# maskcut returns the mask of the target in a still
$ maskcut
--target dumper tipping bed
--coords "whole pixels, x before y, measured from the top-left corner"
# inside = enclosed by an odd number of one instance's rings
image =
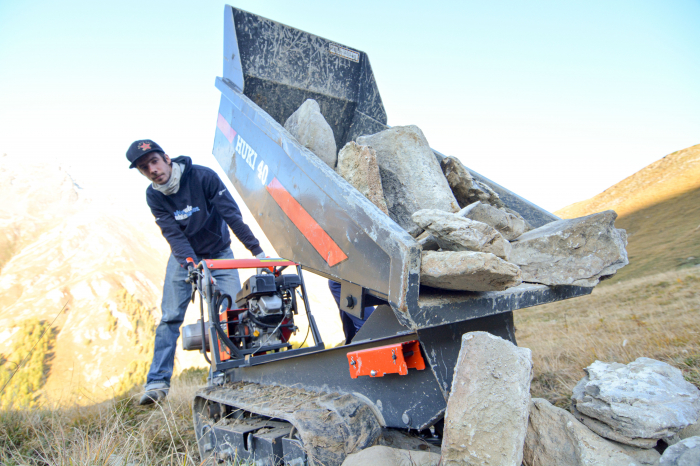
[[[308,98],[315,99],[334,132],[338,148],[358,136],[375,133],[386,128],[386,115],[367,55],[362,52],[228,6],[225,13],[224,77],[216,79],[216,86],[222,92],[213,153],[279,254],[303,264],[304,268],[344,283],[343,293],[388,301],[402,325],[414,329],[467,320],[589,293],[591,289],[578,287],[552,287],[525,284],[502,292],[447,292],[421,287],[419,277],[421,249],[414,239],[329,167],[296,141],[281,125]],[[474,172],[476,178],[489,184],[509,207],[517,211],[534,226],[540,226],[558,218]]]

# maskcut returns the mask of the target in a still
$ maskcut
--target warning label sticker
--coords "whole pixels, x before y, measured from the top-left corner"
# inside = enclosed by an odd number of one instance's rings
[[[356,62],[359,62],[360,54],[359,52],[355,51],[339,45],[331,43],[329,46],[329,52],[334,55]]]

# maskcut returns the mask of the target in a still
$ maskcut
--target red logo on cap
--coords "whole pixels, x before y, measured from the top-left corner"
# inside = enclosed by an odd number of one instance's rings
[[[151,148],[151,144],[149,143],[141,142],[143,143],[139,144],[138,148],[142,150],[143,151],[150,150]]]

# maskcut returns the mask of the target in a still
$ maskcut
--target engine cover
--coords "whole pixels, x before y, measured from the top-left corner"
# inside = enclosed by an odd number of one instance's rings
[[[243,283],[241,290],[236,295],[235,300],[237,306],[244,307],[247,301],[252,298],[265,295],[270,295],[277,292],[277,287],[274,275],[270,274],[259,274],[251,277]]]

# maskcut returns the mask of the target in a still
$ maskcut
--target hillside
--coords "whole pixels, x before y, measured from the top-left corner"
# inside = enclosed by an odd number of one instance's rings
[[[43,330],[49,329],[33,352],[45,347],[41,354],[32,354],[27,372],[42,375],[17,377],[0,398],[0,407],[10,392],[27,392],[17,381],[30,381],[34,398],[69,404],[104,400],[142,382],[151,358],[155,326],[160,318],[160,305],[165,267],[170,249],[145,206],[141,209],[120,205],[117,199],[101,199],[81,188],[65,170],[56,166],[36,165],[5,155],[0,160],[0,195],[7,205],[0,213],[0,386],[21,360],[20,353],[27,353]],[[312,308],[327,345],[334,346],[342,337],[337,308],[330,295],[325,278],[306,274]],[[175,371],[206,364],[199,353],[182,351],[178,343]],[[239,203],[246,219],[268,254],[275,253],[245,207]],[[186,324],[195,322],[200,315],[198,303],[190,307],[185,320]],[[232,245],[235,256],[243,258],[251,255],[235,240]],[[300,328],[297,338],[303,341],[307,327],[305,319],[299,318],[297,324]]]
[[[615,210],[619,216],[615,225],[628,231],[628,249],[630,264],[618,272],[607,284],[663,272],[700,265],[700,144],[670,154],[646,167],[594,197],[568,206],[554,213],[563,218],[574,218],[610,209]]]
[[[7,356],[16,352],[27,334],[23,330],[28,322],[41,321],[53,327],[44,339],[49,342],[48,353],[43,356],[44,377],[36,394],[44,399],[79,401],[83,396],[101,398],[110,395],[120,381],[129,382],[122,376],[126,367],[144,366],[149,350],[141,347],[145,340],[152,337],[152,327],[160,315],[156,305],[159,301],[166,257],[165,243],[152,221],[134,216],[104,200],[91,199],[66,171],[57,167],[33,165],[5,156],[0,161],[0,194],[10,207],[0,214],[0,239],[3,253],[0,274],[0,353]],[[39,334],[31,334],[34,341]]]

